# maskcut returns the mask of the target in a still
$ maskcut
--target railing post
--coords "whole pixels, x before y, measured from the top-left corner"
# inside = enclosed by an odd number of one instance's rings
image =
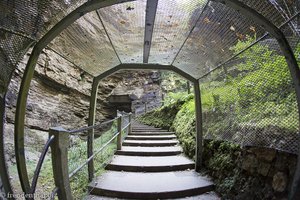
[[[190,81],[187,81],[187,93],[190,94],[191,93],[190,86]]]
[[[145,102],[145,113],[147,113],[147,102]]]
[[[118,117],[117,122],[117,129],[118,133],[117,140],[117,150],[121,150],[122,146],[122,115]]]
[[[129,123],[128,130],[128,134],[131,134],[132,130],[132,114],[130,111],[129,116]]]
[[[58,198],[61,200],[73,200],[72,196],[69,177],[68,164],[68,153],[69,135],[66,130],[65,130],[61,128],[51,128],[49,131],[49,135],[51,138],[52,134],[55,138],[52,144],[51,145],[52,163],[55,185],[58,189]]]
[[[202,115],[201,98],[199,82],[197,81],[194,82],[194,87],[195,105],[196,124],[196,154],[195,169],[198,173],[200,170],[202,165],[202,161],[203,143],[203,132]]]
[[[91,126],[95,125],[95,118],[97,103],[97,98],[99,82],[97,82],[94,78],[93,82],[91,95],[90,100],[89,114],[89,118],[88,125]],[[93,155],[94,151],[93,147],[94,139],[94,129],[90,130],[89,130],[88,134],[87,143],[87,155],[88,159]],[[88,164],[88,171],[89,181],[93,181],[92,180],[94,177],[94,170],[95,172],[94,165],[94,160],[92,157],[90,161]]]

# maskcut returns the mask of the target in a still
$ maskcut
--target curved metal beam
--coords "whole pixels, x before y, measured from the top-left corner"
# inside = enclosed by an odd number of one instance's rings
[[[120,70],[142,70],[146,69],[155,70],[165,70],[172,71],[180,75],[189,81],[193,82],[194,86],[195,103],[196,111],[195,109],[196,127],[196,155],[195,170],[199,172],[201,168],[202,164],[203,140],[203,129],[202,116],[201,97],[201,93],[199,83],[199,81],[195,78],[180,69],[175,67],[171,65],[149,64],[121,64],[99,75],[98,77],[94,78],[93,85],[97,85],[98,86],[100,81],[104,78]],[[95,98],[91,100],[90,115],[90,124],[88,125],[94,125],[95,107],[97,106],[93,103],[97,103]],[[96,91],[95,89],[94,92]]]
[[[145,64],[127,63],[123,63],[125,64],[121,64],[115,67],[110,69],[111,70],[106,71],[95,78],[96,82],[98,82],[102,79],[120,70],[165,70],[172,71],[178,74],[184,78],[192,82],[198,81],[197,80],[197,79],[187,73],[176,67],[171,65],[152,64]]]
[[[253,20],[261,26],[273,36],[277,41],[280,47],[288,65],[289,70],[292,78],[296,93],[298,108],[299,120],[300,118],[300,72],[298,64],[292,49],[287,40],[283,32],[265,17],[253,9],[248,6],[237,0],[212,0],[224,4],[234,9],[249,18]],[[289,197],[289,199],[297,199],[300,195],[300,150],[299,148],[298,161],[297,166],[295,174]]]
[[[104,72],[96,77],[95,77],[93,82],[96,82],[92,84],[99,84],[100,81],[104,78],[110,75],[111,75],[116,72],[120,70],[120,66],[119,68],[120,65],[117,66],[112,68]]]
[[[142,69],[159,70],[167,70],[172,71],[178,74],[184,78],[192,82],[194,82],[198,80],[192,76],[191,75],[176,67],[172,65],[168,65],[154,64],[133,64],[127,63],[129,64],[123,64],[119,65],[120,68],[125,69],[133,69],[138,70]]]
[[[18,97],[16,112],[15,117],[15,146],[16,158],[19,176],[21,185],[23,190],[26,194],[30,192],[30,185],[27,171],[25,155],[24,144],[24,134],[25,118],[27,98],[31,82],[38,59],[39,56],[43,49],[56,37],[65,29],[82,16],[87,13],[101,8],[124,2],[132,1],[134,0],[92,0],[85,3],[73,11],[59,22],[38,41],[34,47],[27,64],[24,72]]]

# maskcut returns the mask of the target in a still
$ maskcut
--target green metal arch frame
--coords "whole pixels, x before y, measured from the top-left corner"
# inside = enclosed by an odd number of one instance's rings
[[[1,179],[4,191],[3,191],[9,200],[10,199],[16,199],[12,196],[14,195],[8,196],[8,194],[13,194],[13,191],[8,172],[5,158],[4,143],[4,134],[5,114],[5,104],[8,86],[7,86],[2,97],[0,97],[0,121],[0,161],[0,179]],[[36,42],[32,40],[26,47],[24,52],[27,52],[31,46],[32,47],[35,43]],[[10,76],[10,80],[12,79],[13,75],[13,73],[11,73]]]
[[[95,78],[96,81],[98,82],[103,78],[117,71],[122,70],[136,70],[140,69],[159,70],[167,70],[172,71],[178,74],[184,78],[192,82],[198,81],[197,80],[197,79],[180,69],[172,65],[151,64],[143,64],[127,63],[123,63],[125,64],[121,64],[103,73],[96,77]]]
[[[92,87],[91,100],[90,98],[89,120],[88,125],[92,127],[95,123],[95,118],[97,102],[97,97],[99,82],[104,78],[117,72],[121,70],[143,70],[147,69],[154,70],[164,70],[173,71],[194,84],[194,90],[196,110],[195,114],[196,120],[196,159],[195,170],[200,171],[202,163],[202,144],[203,140],[202,121],[201,95],[200,90],[199,81],[190,75],[180,69],[177,68],[172,65],[148,64],[131,64],[121,64],[105,72],[94,78]],[[88,138],[88,158],[93,154],[93,144],[94,132],[90,130]],[[93,180],[94,170],[94,165],[92,159],[88,166],[89,174],[89,180]]]
[[[35,45],[26,67],[22,81],[18,98],[16,115],[15,120],[15,149],[19,175],[22,188],[25,193],[28,193],[30,186],[27,172],[24,148],[24,124],[27,98],[31,81],[33,77],[34,70],[39,56],[43,49],[58,35],[66,28],[86,13],[108,6],[123,2],[134,1],[132,0],[92,0],[87,2],[72,12],[57,24]],[[287,60],[296,88],[297,97],[299,101],[300,93],[299,68],[294,67],[298,66],[295,57],[286,39],[281,31],[277,29],[277,27],[271,23],[265,18],[252,9],[248,7],[236,0],[214,0],[227,5],[237,10],[243,11],[244,15],[248,16],[256,21],[259,21],[262,26],[278,39],[278,41]],[[300,165],[300,155],[297,163]],[[196,105],[200,103],[200,99],[196,103]],[[299,178],[297,184],[299,184]],[[197,85],[199,86],[197,80]],[[178,68],[174,67],[178,70]]]
[[[26,107],[27,99],[31,81],[33,77],[34,72],[39,56],[44,48],[57,36],[65,29],[74,22],[85,14],[92,11],[105,7],[133,0],[92,0],[85,3],[73,11],[59,22],[36,43],[33,49],[25,69],[20,88],[17,104],[15,118],[15,148],[17,165],[19,177],[22,189],[27,194],[30,190],[30,186],[29,179],[27,171],[25,155],[24,144],[24,135],[25,119]]]
[[[97,98],[99,82],[104,78],[113,74],[121,70],[139,70],[143,69],[162,70],[167,70],[172,71],[180,75],[186,79],[194,83],[194,84],[199,81],[198,80],[181,70],[171,65],[148,64],[131,64],[127,63],[129,64],[121,64],[110,69],[104,72],[98,76],[93,79],[91,95],[90,101],[89,116],[88,126],[93,126],[95,123],[95,118],[97,103]],[[92,129],[89,133],[87,143],[87,148],[88,146],[87,153],[88,151],[87,156],[88,158],[92,156],[93,152],[93,146],[94,132]],[[91,181],[94,177],[94,163],[92,158],[91,160],[88,164],[88,168],[89,180]],[[202,147],[201,149],[197,151],[197,156],[199,165],[196,164],[196,166],[200,166],[201,165],[201,161],[199,159],[203,156],[201,156],[200,152],[202,152]],[[197,132],[199,136],[199,140],[202,141],[202,126],[201,128],[197,128]],[[201,111],[199,116],[199,112],[196,117],[198,120],[196,121],[202,121],[201,116]],[[195,89],[195,92],[199,91],[200,92],[200,89]],[[198,170],[201,167],[197,167]],[[198,95],[200,98],[200,94]]]
[[[221,3],[239,12],[245,16],[253,20],[257,23],[272,35],[277,41],[286,60],[292,79],[295,88],[297,100],[298,108],[299,120],[300,118],[300,72],[298,64],[293,51],[290,45],[283,32],[276,26],[265,17],[253,9],[241,2],[237,0],[211,0],[213,1]],[[299,148],[298,161],[294,177],[293,183],[290,190],[289,199],[296,200],[300,195],[300,143]]]

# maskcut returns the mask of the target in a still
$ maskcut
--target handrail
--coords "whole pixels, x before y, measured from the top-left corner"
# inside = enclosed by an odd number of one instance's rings
[[[115,119],[116,121],[118,117],[115,118],[111,120],[100,123],[96,125],[90,126],[85,127],[81,128],[68,131],[65,131],[71,134],[78,133],[90,130],[101,127],[102,126],[110,123],[115,121]]]
[[[75,175],[86,165],[98,154],[106,147],[120,134],[125,130],[131,125],[131,122],[129,120],[128,124],[121,129],[121,132],[119,132],[115,133],[113,137],[98,150],[91,156],[82,164],[74,170],[69,174],[69,179],[70,179]],[[82,132],[87,130],[91,130],[91,128],[97,128],[101,126],[112,122],[119,119],[119,118],[128,117],[129,117],[133,114],[131,113],[121,112],[122,115],[111,120],[101,123],[97,125],[87,127],[71,131],[66,131],[71,134],[71,133],[75,133]]]
[[[69,177],[70,179],[81,170],[84,166],[88,164],[88,162],[89,162],[106,147],[118,136],[119,132],[117,132],[110,140],[103,145],[103,147],[102,147],[98,150],[91,156],[86,160],[86,162],[81,165],[72,172],[69,175]]]
[[[127,117],[131,115],[131,113],[129,113],[121,112],[122,116],[123,117]]]
[[[130,125],[130,123],[127,124],[127,125],[123,127],[121,131],[123,131],[129,127]]]
[[[51,136],[46,143],[40,157],[35,171],[34,174],[30,190],[30,194],[34,194],[35,192],[37,183],[41,169],[43,163],[45,159],[45,158],[50,146],[54,140],[55,139],[54,136]]]
[[[59,199],[73,200],[70,184],[70,179],[80,171],[85,166],[93,161],[94,157],[106,148],[111,142],[117,138],[117,150],[120,150],[122,146],[122,134],[125,129],[129,129],[127,133],[131,133],[131,123],[132,113],[121,112],[121,115],[115,118],[96,125],[81,128],[74,130],[69,131],[62,128],[54,128],[49,130],[50,137],[54,139],[51,145],[52,155],[53,174],[54,174],[55,185],[57,188],[56,192]],[[68,155],[68,143],[70,134],[78,133],[90,130],[93,130],[114,121],[118,121],[117,128],[117,132],[113,134],[112,138],[104,144],[95,152],[93,152],[93,149],[89,149],[93,154],[88,154],[88,158],[83,163],[70,173],[68,171]],[[122,122],[124,117],[128,117],[128,121],[124,128]],[[89,176],[94,174],[94,169],[89,167]],[[88,140],[88,143],[93,144],[93,140]]]
[[[54,200],[57,193],[58,193],[59,189],[58,187],[55,187],[52,191],[51,193],[50,200]]]
[[[28,193],[31,197],[27,198],[29,199],[33,199],[34,193],[35,193],[38,180],[41,170],[43,164],[47,153],[50,147],[50,146],[53,142],[55,138],[54,136],[50,136],[45,145],[44,146],[43,150],[40,156],[35,170],[34,173],[32,180],[32,185],[31,183],[30,189]]]

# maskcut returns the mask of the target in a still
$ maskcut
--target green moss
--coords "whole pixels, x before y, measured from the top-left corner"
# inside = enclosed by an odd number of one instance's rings
[[[203,159],[204,161],[204,167],[208,174],[213,177],[216,184],[216,189],[218,193],[222,194],[223,197],[228,197],[231,193],[235,193],[234,191],[239,179],[240,179],[240,175],[241,171],[237,162],[241,151],[241,148],[237,145],[233,144],[229,142],[225,142],[210,140],[205,140],[204,145]]]
[[[194,99],[190,99],[185,103],[176,115],[176,116],[172,125],[172,130],[174,130],[177,136],[185,154],[191,158],[194,158],[195,152],[196,143],[194,142],[196,141],[195,136],[195,118],[194,103]]]
[[[192,98],[190,97],[187,98],[179,99],[175,102],[171,103],[160,108],[147,113],[146,115],[143,115],[137,118],[137,120],[145,124],[150,125],[156,127],[160,127],[166,129],[170,129],[171,125],[172,126],[174,119],[176,115],[188,98]]]

